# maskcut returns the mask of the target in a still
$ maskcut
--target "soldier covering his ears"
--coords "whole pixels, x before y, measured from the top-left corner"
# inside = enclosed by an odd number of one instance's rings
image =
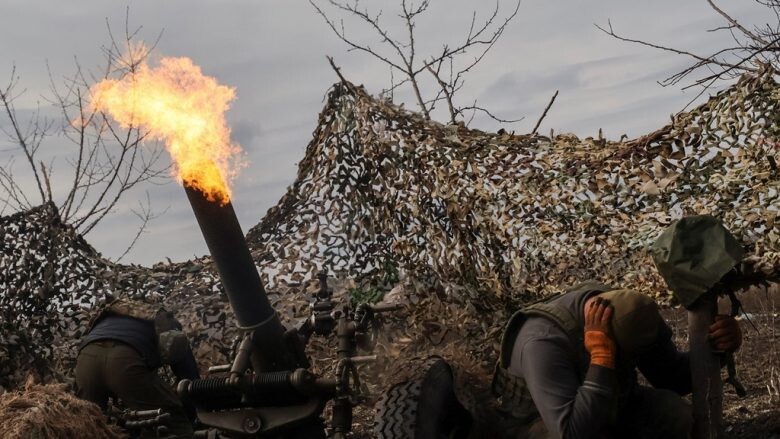
[[[672,331],[659,314],[657,306],[649,296],[634,291],[616,289],[594,282],[586,282],[551,300],[524,308],[513,316],[505,331],[493,385],[504,406],[523,427],[511,433],[516,437],[539,438],[689,438],[693,426],[690,405],[680,397],[692,391],[689,354],[677,350],[672,341]],[[695,301],[695,295],[717,289],[727,292],[728,286],[722,282],[741,260],[742,253],[735,239],[714,217],[700,216],[684,218],[669,227],[651,249],[660,272],[677,296],[684,292],[681,302],[687,306]],[[708,331],[712,350],[731,352],[737,350],[742,342],[739,324],[732,316],[719,315]],[[638,369],[653,387],[640,386],[637,381]]]

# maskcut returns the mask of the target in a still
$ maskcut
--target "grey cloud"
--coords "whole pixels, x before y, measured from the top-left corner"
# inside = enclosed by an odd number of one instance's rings
[[[252,122],[244,120],[231,123],[231,135],[232,139],[242,145],[251,145],[259,130],[259,126]]]
[[[161,56],[188,56],[220,82],[237,88],[237,98],[228,114],[235,140],[243,145],[251,165],[235,181],[235,205],[244,230],[256,224],[293,181],[321,109],[325,92],[337,79],[324,57],[333,54],[347,77],[376,93],[390,81],[387,68],[361,53],[348,52],[306,2],[284,0],[250,1],[141,0],[131,3],[131,22],[144,25],[143,38],[153,40],[160,29],[166,29],[158,48]],[[698,51],[712,50],[720,41],[701,28],[717,21],[705,3],[662,0],[651,2],[628,2],[616,0],[565,2],[527,0],[499,43],[467,79],[462,102],[478,99],[484,106],[507,117],[526,116],[526,120],[512,127],[520,131],[530,129],[555,88],[562,92],[541,129],[579,132],[582,136],[593,135],[601,125],[616,137],[624,130],[636,135],[662,124],[691,97],[673,89],[661,89],[655,82],[687,61],[613,40],[592,26],[611,18],[616,28],[642,38],[678,42]],[[101,62],[100,45],[106,41],[105,16],[121,35],[126,4],[93,0],[73,0],[65,6],[42,0],[31,0],[2,5],[0,14],[13,8],[13,20],[5,20],[0,31],[0,85],[15,60],[29,98],[48,90],[45,62],[48,58],[56,79],[73,71],[73,55],[77,55],[84,67],[95,69]],[[168,256],[177,261],[207,252],[180,187],[173,184],[140,188],[128,195],[110,218],[86,238],[100,251],[115,258],[123,250],[136,219],[127,209],[135,206],[148,190],[156,209],[170,208],[164,216],[155,220],[127,260],[149,264]],[[432,1],[432,15],[419,24],[421,54],[439,50],[441,41],[458,42],[477,3],[472,0]],[[736,0],[723,1],[723,6],[748,21],[759,18],[755,10]],[[376,36],[362,27],[350,25],[349,29],[356,38],[376,42]],[[478,116],[471,126],[493,130],[501,125]],[[392,12],[387,0],[366,0],[370,8],[385,8],[389,20]],[[396,95],[414,109],[409,90]],[[51,139],[55,148],[46,154],[57,155],[57,139]]]

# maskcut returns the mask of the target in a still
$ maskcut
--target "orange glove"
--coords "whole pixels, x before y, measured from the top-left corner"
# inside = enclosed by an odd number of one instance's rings
[[[586,350],[590,353],[590,363],[613,369],[615,368],[616,344],[609,334],[610,322],[613,313],[613,309],[607,300],[596,297],[588,301],[585,313],[585,322],[584,329],[585,333],[584,342]]]

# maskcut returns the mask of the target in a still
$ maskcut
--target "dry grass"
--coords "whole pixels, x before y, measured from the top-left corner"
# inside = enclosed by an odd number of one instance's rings
[[[29,380],[22,390],[8,392],[0,395],[0,437],[7,439],[120,439],[128,437],[119,428],[109,424],[98,406],[75,397],[61,384],[38,385]]]

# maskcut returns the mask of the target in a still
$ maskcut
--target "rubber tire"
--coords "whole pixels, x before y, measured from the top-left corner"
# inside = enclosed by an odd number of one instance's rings
[[[390,386],[377,403],[374,433],[378,439],[463,439],[467,437],[472,420],[470,414],[462,405],[456,397],[452,370],[445,360],[439,357],[432,357],[419,364],[415,365],[408,377]]]

